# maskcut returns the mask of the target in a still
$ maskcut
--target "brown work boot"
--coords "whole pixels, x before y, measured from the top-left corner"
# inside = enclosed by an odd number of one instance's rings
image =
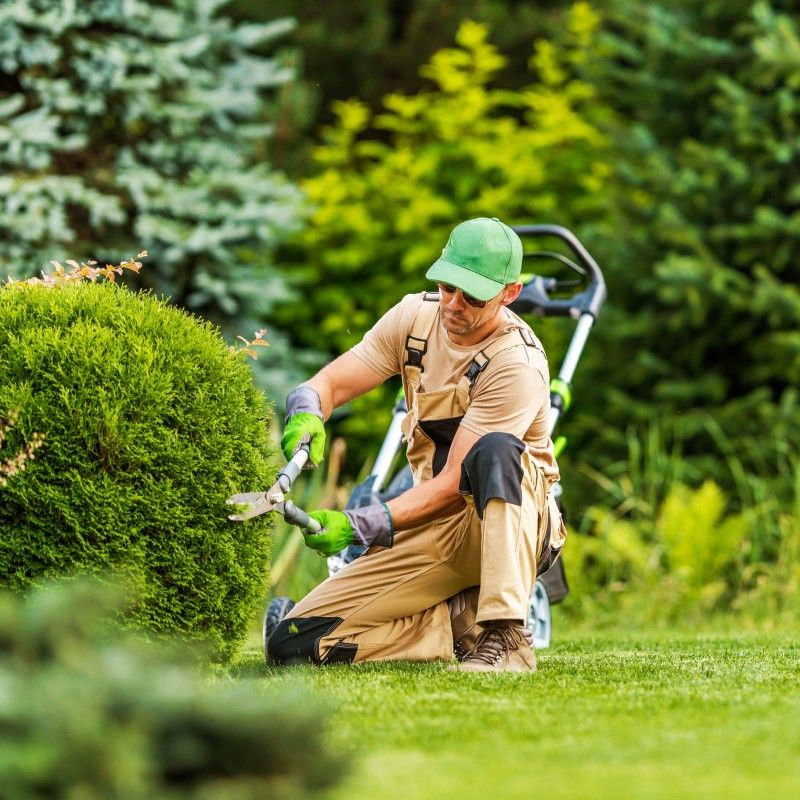
[[[451,667],[460,671],[479,672],[536,671],[536,661],[532,646],[532,632],[518,624],[513,622],[499,621],[484,623],[483,630],[475,646],[462,663]]]
[[[482,628],[476,621],[479,591],[479,587],[472,587],[462,591],[450,598],[448,602],[453,640],[453,650],[456,657],[459,661],[463,661],[476,644]]]

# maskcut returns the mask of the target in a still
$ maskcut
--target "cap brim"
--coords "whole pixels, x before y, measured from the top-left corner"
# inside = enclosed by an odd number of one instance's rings
[[[465,293],[481,301],[487,301],[495,297],[504,288],[505,284],[491,280],[470,270],[440,258],[430,267],[426,274],[427,279],[434,281],[450,284]]]

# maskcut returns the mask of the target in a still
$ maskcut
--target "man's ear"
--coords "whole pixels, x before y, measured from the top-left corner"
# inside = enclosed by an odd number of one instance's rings
[[[518,297],[523,287],[522,282],[518,282],[506,285],[501,300],[501,305],[509,305]]]

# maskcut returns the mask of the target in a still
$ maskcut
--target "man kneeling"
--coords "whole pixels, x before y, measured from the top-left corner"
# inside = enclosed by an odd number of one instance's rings
[[[565,530],[550,489],[559,476],[548,431],[549,371],[543,347],[527,324],[507,308],[521,291],[522,244],[515,232],[496,219],[478,218],[459,224],[426,277],[438,284],[438,292],[408,295],[387,312],[354,348],[331,363],[288,396],[283,449],[289,459],[307,435],[311,438],[310,461],[318,465],[324,453],[324,423],[333,409],[374,388],[393,375],[401,374],[408,409],[403,428],[414,487],[388,502],[346,511],[311,511],[323,527],[319,534],[304,533],[306,545],[329,556],[353,543],[369,547],[365,554],[319,585],[280,622],[267,642],[267,657],[273,663],[332,663],[403,659],[423,661],[460,659],[452,668],[467,671],[523,671],[536,669],[531,633],[525,626],[530,592],[540,564],[550,563],[563,544]]]

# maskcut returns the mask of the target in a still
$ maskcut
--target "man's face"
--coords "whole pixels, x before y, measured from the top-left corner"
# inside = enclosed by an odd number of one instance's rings
[[[483,335],[488,335],[498,322],[499,312],[503,305],[507,305],[518,295],[520,284],[509,284],[497,295],[484,303],[464,294],[461,290],[449,285],[438,283],[443,326],[455,343],[470,344],[475,336],[479,342]]]

